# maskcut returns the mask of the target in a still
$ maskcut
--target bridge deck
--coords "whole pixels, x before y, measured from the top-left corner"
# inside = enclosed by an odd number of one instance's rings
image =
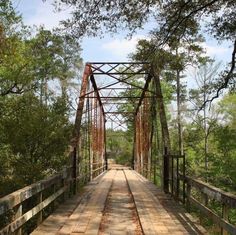
[[[144,234],[148,235],[161,234],[170,234],[174,235],[187,234],[206,234],[205,230],[182,208],[176,202],[150,182],[134,171],[126,168],[113,168],[101,176],[95,179],[86,186],[82,195],[73,198],[62,205],[37,228],[32,234],[37,235],[46,234],[50,235],[54,234],[61,235],[71,234],[75,235],[84,234],[93,235],[97,234],[102,235],[119,235],[132,234],[139,235]]]

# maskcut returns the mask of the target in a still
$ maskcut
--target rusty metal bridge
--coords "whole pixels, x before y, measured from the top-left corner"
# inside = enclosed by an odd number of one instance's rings
[[[101,234],[144,234],[148,235],[161,234],[205,234],[209,233],[201,226],[203,215],[209,217],[215,225],[215,231],[224,234],[236,234],[236,226],[230,223],[230,210],[236,209],[236,197],[199,180],[192,178],[185,173],[185,155],[171,153],[170,141],[161,85],[160,76],[150,63],[142,62],[93,62],[86,63],[82,79],[73,133],[69,148],[69,163],[63,171],[51,177],[19,190],[0,199],[0,216],[4,215],[7,219],[0,231],[0,235],[11,234],[28,234],[30,230],[34,235],[45,234]],[[126,131],[130,128],[134,134],[131,167],[126,167],[114,164],[109,164],[106,141],[107,137],[106,129]],[[215,201],[223,207],[219,215],[208,206],[210,200]],[[189,213],[193,208],[197,210],[200,216],[199,220],[194,219]]]

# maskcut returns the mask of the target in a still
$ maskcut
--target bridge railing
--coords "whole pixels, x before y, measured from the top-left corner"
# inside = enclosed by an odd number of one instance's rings
[[[0,199],[0,215],[5,222],[0,229],[0,235],[11,234],[21,234],[21,229],[23,225],[37,215],[37,219],[36,223],[39,224],[43,221],[43,210],[58,199],[59,197],[63,199],[69,194],[70,186],[72,180],[71,173],[71,169],[72,168],[68,167],[61,172],[47,179],[38,182],[24,188],[18,190]]]
[[[230,210],[236,210],[236,196],[232,194],[210,185],[209,184],[197,179],[194,179],[188,176],[183,177],[183,175],[180,175],[180,178],[185,185],[186,183],[186,205],[188,212],[193,207],[197,208],[201,213],[201,215],[205,215],[205,218],[211,219],[214,224],[220,227],[221,231],[221,234],[236,234],[236,226],[230,222]],[[215,211],[213,209],[210,202],[216,202],[220,205],[221,209],[220,215]]]
[[[78,184],[85,181],[88,181],[90,177],[90,172],[76,175],[76,178],[74,178],[73,167],[68,167],[59,173],[54,175],[47,179],[42,180],[31,185],[18,190],[4,197],[0,198],[0,235],[14,234],[21,235],[22,233],[22,228],[26,223],[34,218],[34,227],[38,225],[43,221],[44,217],[50,214],[53,210],[56,205],[70,197],[78,191]],[[45,209],[50,207],[51,207],[49,211],[45,214]],[[104,172],[104,166],[103,169]]]
[[[231,215],[236,216],[236,195],[226,192],[205,182],[186,175],[185,170],[185,155],[173,155],[169,154],[168,157],[171,161],[170,168],[171,168],[169,177],[168,178],[169,186],[168,190],[174,199],[186,205],[187,210],[189,211],[193,208],[197,209],[200,213],[200,222],[203,222],[203,218],[210,219],[214,225],[219,226],[221,234],[236,234],[236,225],[231,223]]]

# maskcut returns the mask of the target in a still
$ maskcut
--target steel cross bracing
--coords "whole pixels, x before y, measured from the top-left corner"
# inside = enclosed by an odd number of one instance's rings
[[[133,114],[137,113],[139,107],[141,103],[146,91],[148,91],[148,84],[150,81],[150,76],[147,75],[150,74],[150,64],[145,62],[92,62],[86,64],[90,71],[90,78],[93,86],[80,96],[80,99],[86,98],[89,99],[94,99],[98,98],[99,102],[102,106],[104,114],[121,114],[120,117],[121,118],[127,114],[133,113]],[[122,112],[120,109],[121,106],[130,102],[135,108],[132,112]],[[129,91],[135,91],[140,95],[129,95]],[[146,84],[144,86],[140,85],[137,81],[141,81]],[[132,81],[135,77],[136,81]],[[97,95],[91,95],[95,93]],[[148,96],[151,98],[151,95]]]

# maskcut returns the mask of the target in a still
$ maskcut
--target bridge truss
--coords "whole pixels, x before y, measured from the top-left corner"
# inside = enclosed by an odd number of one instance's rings
[[[157,130],[162,128],[162,123],[158,121],[157,104],[157,99],[161,97],[160,90],[161,92],[160,84],[157,84],[151,65],[145,62],[93,62],[86,63],[82,80],[74,131],[71,143],[71,155],[74,163],[79,162],[79,167],[75,164],[74,172],[78,174],[84,173],[90,176],[90,179],[99,174],[107,168],[106,139],[106,128],[127,130],[127,122],[133,129],[134,134],[133,141],[133,149],[132,168],[147,177],[156,180],[157,175],[159,175],[164,186],[168,191],[169,167],[169,160],[167,154],[164,162],[162,158],[163,154],[163,149],[166,149],[165,142],[166,136],[159,136],[160,133],[165,134],[165,132]]]

